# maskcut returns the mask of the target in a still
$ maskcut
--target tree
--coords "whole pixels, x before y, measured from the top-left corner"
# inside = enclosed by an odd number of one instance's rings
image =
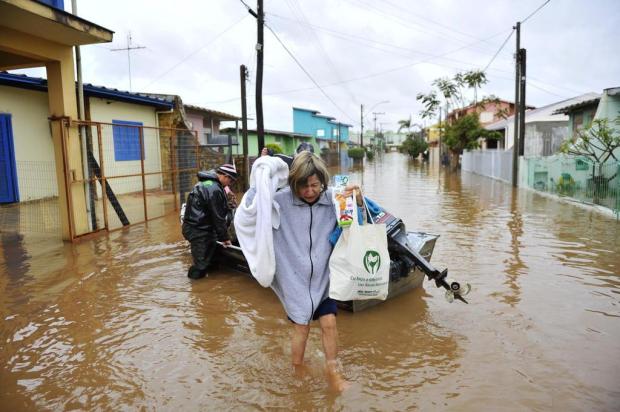
[[[617,161],[618,159],[615,152],[620,145],[620,132],[609,125],[609,119],[594,119],[590,127],[576,131],[574,139],[565,141],[561,147],[561,151],[568,154],[585,157],[597,164],[603,164],[611,158]],[[613,121],[620,126],[620,115]]]
[[[560,150],[564,153],[576,156],[584,157],[590,161],[594,165],[592,173],[592,184],[594,192],[594,202],[599,204],[599,198],[601,194],[605,193],[609,182],[615,178],[617,173],[610,177],[605,177],[603,173],[603,167],[604,163],[611,159],[618,161],[620,142],[620,131],[609,124],[609,120],[605,118],[593,120],[592,124],[587,128],[576,131],[574,138],[563,143]],[[620,115],[613,122],[620,127]]]
[[[494,139],[499,139],[502,137],[499,132],[486,130],[480,124],[478,114],[472,113],[464,116],[454,121],[453,123],[446,126],[445,136],[444,141],[447,146],[454,154],[458,155],[462,154],[463,150],[471,150],[479,148],[479,138]]]
[[[397,133],[399,133],[403,130],[401,129],[407,129],[408,134],[409,133],[412,126],[412,120],[410,115],[409,119],[401,120],[398,121],[399,127],[397,131]]]
[[[458,73],[455,77],[456,82],[462,85],[465,85],[469,88],[474,88],[474,104],[477,104],[477,91],[480,87],[488,82],[486,75],[483,71],[479,70],[471,70],[464,73]]]
[[[456,74],[452,79],[448,78],[440,78],[436,79],[432,82],[433,90],[427,94],[419,93],[415,98],[421,102],[424,107],[420,114],[424,118],[430,118],[434,117],[442,102],[439,97],[438,91],[443,99],[448,114],[450,108],[454,109],[463,108],[466,104],[464,94],[465,89],[473,89],[474,93],[474,104],[478,106],[477,92],[480,87],[488,82],[486,75],[482,70],[471,70]]]
[[[428,143],[421,138],[417,137],[409,136],[402,144],[400,150],[408,154],[413,158],[416,158],[422,153],[428,149]]]

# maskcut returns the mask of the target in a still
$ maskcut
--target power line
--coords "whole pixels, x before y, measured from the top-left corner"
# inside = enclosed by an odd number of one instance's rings
[[[403,53],[399,53],[394,50],[387,50],[390,48],[403,51],[408,53],[419,54],[439,58],[458,63],[471,65],[471,63],[456,59],[447,57],[447,55],[464,49],[460,48],[452,52],[438,56],[424,51],[403,47],[383,42],[365,37],[347,33],[305,22],[300,22],[290,18],[276,14],[270,13],[270,16],[298,24],[304,24],[337,38],[350,42],[363,45],[368,48],[370,48],[394,55],[404,57],[412,57]],[[536,78],[530,75],[528,78],[536,81],[541,84],[545,84],[554,88],[581,94],[584,92],[559,85],[555,85]],[[494,57],[489,61],[484,70],[486,72],[499,54],[497,51]],[[514,32],[514,29],[509,32],[507,39],[503,43],[499,50],[504,47]],[[486,42],[502,33],[499,33],[485,39],[478,39],[478,42]],[[493,68],[496,71],[513,73],[513,71],[504,70]],[[310,89],[296,89],[292,91],[301,91]],[[475,42],[465,46],[466,48],[477,43]],[[374,44],[385,47],[377,47],[372,45]],[[444,65],[448,68],[453,66]]]
[[[410,58],[412,55],[408,55],[384,48],[385,47],[404,51],[408,53],[428,56],[434,58],[440,58],[460,63],[467,63],[460,60],[446,57],[449,54],[455,53],[469,47],[481,42],[486,42],[504,32],[499,33],[486,39],[479,39],[478,41],[470,43],[465,46],[441,55],[439,57],[438,55],[423,51],[399,46],[360,36],[342,32],[308,23],[306,24],[318,30],[323,31],[330,35],[343,40],[364,45],[365,47],[375,49],[387,53],[403,57]],[[298,24],[301,23],[292,19],[274,14],[269,15]],[[373,46],[375,44],[382,47]]]
[[[504,47],[512,35],[514,31],[514,30],[515,29],[511,30],[509,34],[505,40],[497,51],[494,55],[489,62],[482,71],[485,72],[486,72],[489,67],[493,62],[498,55]]]
[[[339,81],[341,81],[342,77],[339,71],[327,52],[324,47],[319,37],[316,33],[312,26],[309,22],[298,1],[297,2],[286,0],[287,4],[295,16],[296,13],[294,8],[291,4],[295,5],[301,17],[297,22],[302,24],[309,28],[309,31],[315,40],[318,47],[319,51],[323,56],[324,60],[327,62],[329,67]],[[357,101],[357,99],[349,88],[345,84],[344,88],[353,102]]]
[[[381,0],[385,3],[396,9],[406,13],[419,19],[425,21],[427,21],[446,30],[456,33],[460,35],[468,37],[475,40],[482,40],[476,36],[470,34],[453,28],[447,25],[445,25],[435,20],[430,19],[427,15],[418,14],[406,8],[392,2],[388,0]],[[424,26],[421,22],[416,24]],[[485,42],[487,40],[483,40]]]
[[[546,1],[529,15],[524,19],[521,22],[522,24],[526,22],[526,21],[534,15],[551,1],[552,0],[546,0]]]
[[[236,21],[231,25],[221,32],[216,35],[216,36],[200,47],[194,50],[181,59],[181,60],[155,78],[144,87],[146,88],[169,73],[173,70],[209,45],[211,44],[242,21],[248,16],[244,15],[242,18]]]
[[[436,58],[442,58],[449,54],[455,53],[468,47],[472,44],[463,46],[457,49],[438,55],[431,55],[428,58],[401,66],[396,67],[362,76],[348,79],[341,81],[328,84],[322,87],[329,87],[351,82],[360,81],[398,71],[424,63],[428,63]],[[271,93],[266,93],[266,95],[275,95],[312,90],[316,88],[322,88],[312,79],[311,79],[317,87],[294,89]],[[233,98],[212,103],[224,103],[240,99],[238,98]],[[485,39],[489,40],[503,33],[498,33]],[[275,34],[272,29],[268,27],[271,32]],[[443,65],[445,66],[453,68],[452,66]],[[276,38],[280,41],[277,35]],[[283,45],[287,51],[286,46]],[[438,65],[437,63],[430,63]],[[296,59],[292,56],[296,61]],[[306,70],[302,68],[302,70]]]
[[[382,16],[387,19],[396,22],[406,29],[421,32],[434,38],[441,37],[445,39],[461,43],[465,43],[468,41],[436,31],[430,31],[423,29],[413,27],[416,23],[406,20],[400,15],[397,16],[389,13],[371,3],[366,2],[363,0],[347,0],[347,2],[361,9],[371,13],[376,17],[377,14]],[[481,43],[479,41],[473,44]],[[478,49],[487,52],[487,50]]]
[[[265,25],[274,36],[276,39],[282,46],[291,57],[307,76],[330,102],[347,117],[354,122],[357,122],[353,118],[346,113],[343,109],[339,107],[333,99],[329,96],[304,67],[294,55],[282,41],[275,32],[269,25],[265,24]]]

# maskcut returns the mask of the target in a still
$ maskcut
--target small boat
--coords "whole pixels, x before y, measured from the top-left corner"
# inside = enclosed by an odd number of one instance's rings
[[[395,297],[422,285],[425,275],[435,282],[437,287],[442,287],[446,289],[446,298],[450,301],[457,299],[467,303],[461,294],[463,294],[461,286],[458,282],[447,280],[447,269],[443,271],[438,270],[429,264],[437,240],[439,236],[422,232],[407,232],[403,221],[386,211],[382,211],[372,217],[374,223],[385,223],[388,237],[388,249],[390,257],[390,279],[387,299]],[[225,248],[220,243],[218,252],[214,263],[230,269],[250,274],[249,267],[234,235],[232,242],[234,246]],[[371,300],[342,301],[337,303],[342,309],[354,312],[358,312],[383,302],[383,300]]]

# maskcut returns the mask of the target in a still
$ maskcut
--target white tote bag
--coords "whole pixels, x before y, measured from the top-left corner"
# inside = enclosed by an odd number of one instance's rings
[[[369,224],[359,225],[357,213],[355,210],[353,222],[350,227],[345,227],[338,241],[335,246],[329,261],[330,275],[330,284],[329,297],[341,301],[375,299],[385,300],[388,294],[390,261],[387,244],[386,224]]]

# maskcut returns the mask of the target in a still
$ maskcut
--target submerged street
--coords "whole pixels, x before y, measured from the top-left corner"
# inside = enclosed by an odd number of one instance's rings
[[[182,238],[177,214],[72,245],[34,234],[0,233],[0,409],[9,411],[82,409],[87,410],[257,410],[281,408],[292,410],[528,410],[618,410],[620,403],[620,222],[587,209],[522,190],[514,192],[510,185],[468,173],[450,173],[436,165],[411,160],[398,153],[388,153],[358,168],[333,172],[348,173],[366,195],[403,220],[409,230],[440,234],[431,262],[438,268],[449,267],[450,277],[472,284],[468,305],[448,302],[432,283],[360,313],[338,312],[341,370],[352,385],[343,395],[330,392],[325,381],[319,329],[312,327],[306,356],[310,366],[306,376],[295,376],[290,366],[289,323],[275,295],[244,274],[220,271],[196,282],[185,277],[191,259],[187,242]]]

